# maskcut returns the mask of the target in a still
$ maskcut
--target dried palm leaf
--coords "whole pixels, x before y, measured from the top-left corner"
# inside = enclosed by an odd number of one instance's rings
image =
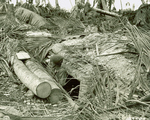
[[[131,91],[129,97],[130,99],[133,95],[133,94],[137,88],[138,87],[140,87],[144,92],[148,92],[150,88],[148,86],[148,81],[144,79],[142,79],[141,74],[141,69],[142,71],[141,65],[144,64],[147,70],[148,73],[150,70],[150,57],[149,53],[150,49],[150,40],[149,42],[150,37],[149,35],[141,31],[135,26],[134,26],[129,23],[127,23],[127,25],[126,29],[127,29],[132,41],[133,41],[134,45],[134,46],[138,52],[139,54],[139,58],[138,60],[136,72],[134,81],[131,84]]]
[[[39,38],[26,38],[25,41],[27,42],[23,43],[23,47],[24,45],[26,49],[35,57],[39,58],[40,61],[42,61],[46,56],[51,49],[52,42],[53,43],[57,42],[56,41],[56,39],[51,37],[52,38],[37,37]]]
[[[20,7],[18,7],[15,11],[15,13],[16,17],[22,21],[25,21],[23,22],[28,23],[39,28],[49,28],[47,29],[52,28],[57,26],[51,21],[48,22],[48,21],[39,15],[27,9]]]

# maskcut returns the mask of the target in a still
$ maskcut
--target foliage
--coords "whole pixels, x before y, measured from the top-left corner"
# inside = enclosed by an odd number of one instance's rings
[[[104,0],[108,6],[109,7],[109,11],[111,11],[111,8],[112,4],[116,1],[114,0]],[[101,4],[101,0],[94,0],[93,3],[93,7],[97,2],[98,4],[97,8],[98,7],[100,8],[103,7],[99,4]]]
[[[119,79],[112,78],[112,74],[109,71],[105,70],[99,66],[96,66],[94,69],[93,79],[93,83],[89,89],[91,90],[91,91],[87,99],[83,102],[83,101],[80,103],[81,109],[78,113],[78,119],[91,120],[100,120],[119,119],[127,119],[127,114],[130,114],[130,115],[134,113],[131,109],[130,111],[130,113],[127,112],[122,108],[129,109],[126,105],[126,101],[128,100],[128,96],[122,91],[124,89],[117,83],[119,83]],[[128,90],[130,87],[131,86],[128,86]],[[123,115],[126,114],[126,116]],[[138,113],[137,111],[136,113]]]
[[[143,6],[142,4],[136,12],[136,14],[134,20],[134,24],[136,24],[138,26],[145,27],[143,28],[150,29],[148,28],[150,25],[150,19],[149,21],[150,17],[149,13],[150,11],[150,5],[148,4],[144,4]]]
[[[43,61],[43,60],[47,55],[51,49],[51,48],[52,43],[54,43],[58,42],[57,38],[52,38],[54,37],[48,38],[41,37],[37,38],[38,37],[34,38],[26,38],[24,43],[23,41],[22,44],[29,52],[33,57],[37,58],[40,62]]]
[[[52,17],[57,16],[58,18],[58,16],[64,18],[69,18],[70,17],[70,13],[63,9],[59,9],[51,8],[49,14],[50,12],[50,17]]]
[[[128,10],[124,10],[126,11],[123,11],[123,16],[128,18],[129,22],[132,24],[134,24],[134,21],[133,21],[135,17],[137,11]]]
[[[150,64],[149,66],[150,60],[149,52],[150,50],[150,44],[149,40],[150,38],[149,34],[146,33],[146,31],[144,32],[140,30],[135,26],[132,26],[128,21],[126,29],[128,30],[130,36],[132,41],[133,41],[134,46],[138,52],[139,53],[139,57],[137,65],[137,71],[135,77],[135,79],[131,85],[133,87],[131,87],[132,89],[129,97],[131,98],[133,94],[134,93],[136,88],[139,87],[146,93],[149,91],[149,84],[147,80],[141,79],[142,63],[146,67],[146,71],[145,72],[147,71],[148,73],[150,70]]]
[[[42,6],[35,6],[31,4],[26,3],[22,5],[25,8],[19,7],[17,7],[16,10],[16,15],[20,20],[35,26],[38,28],[46,29],[51,30],[52,33],[55,34],[69,34],[65,31],[70,31],[67,29],[71,29],[78,28],[75,26],[80,26],[82,27],[84,25],[79,25],[77,24],[82,22],[73,20],[70,16],[70,13],[62,9],[53,8],[48,6],[48,5],[44,7]],[[58,21],[58,19],[55,18],[59,18],[60,21]],[[72,26],[72,22],[74,22],[74,23]],[[64,22],[65,19],[65,24]],[[31,10],[28,10],[29,9]]]
[[[36,7],[32,4],[30,4],[26,2],[27,3],[22,4],[24,5],[18,5],[17,3],[16,7],[22,7],[27,9],[36,13],[38,13],[38,11]]]
[[[39,15],[27,9],[20,7],[18,7],[15,11],[15,13],[16,17],[22,21],[25,21],[23,22],[28,23],[32,25],[37,27],[38,28],[45,28],[49,29],[54,27],[58,27],[51,21],[51,22],[46,21],[46,19],[45,19]]]
[[[6,13],[6,9],[7,9],[6,3],[1,3],[0,6],[0,12],[2,13]]]
[[[101,33],[106,32],[113,32],[121,28],[122,26],[122,22],[121,24],[120,19],[115,18],[111,18],[108,20],[107,20],[104,18],[105,19],[101,19],[98,24],[98,28],[99,32],[103,32]]]
[[[94,70],[92,75],[91,75],[93,82],[90,89],[91,91],[88,97],[87,101],[80,103],[81,110],[78,113],[77,119],[92,120],[96,120],[101,119],[101,113],[107,113],[110,111],[119,110],[123,105],[126,109],[125,102],[128,98],[126,95],[121,94],[120,86],[118,84],[118,79],[112,78],[110,72],[102,69],[97,65],[93,65]],[[1,36],[0,54],[2,55],[5,53],[5,58],[8,58],[9,62],[12,54],[13,54],[11,50],[15,51],[18,46],[24,46],[33,56],[37,58],[41,61],[45,58],[51,49],[51,45],[55,43],[59,43],[60,38],[38,38],[32,39],[28,38],[20,45],[22,41],[16,40],[24,37],[23,31],[24,33],[29,28],[24,25],[17,24],[17,25],[11,23],[10,20],[6,22],[8,24],[3,24],[6,19],[4,19],[0,24],[4,29],[5,36]],[[145,94],[149,91],[149,87],[146,80],[141,79],[141,72],[142,70],[141,65],[143,64],[146,66],[148,73],[150,68],[149,64],[150,56],[149,54],[150,50],[149,41],[150,37],[148,33],[144,33],[135,26],[133,26],[129,23],[127,23],[126,29],[130,35],[135,48],[136,48],[139,53],[139,58],[137,66],[137,70],[134,81],[128,86],[131,91],[130,92],[129,98],[132,98],[133,95],[138,87],[143,90]],[[55,9],[41,6],[36,7],[31,5],[29,6],[26,4],[24,8],[20,7],[16,8],[16,17],[25,22],[38,27],[39,28],[46,25],[58,26],[53,23],[50,19],[50,23],[43,17],[52,18],[50,17],[58,16],[64,18],[66,18],[62,20],[61,18],[56,22],[62,25],[63,20],[67,21],[61,29],[62,33],[66,26],[73,27],[80,23],[74,20],[69,17],[70,13],[68,13],[59,9]],[[107,20],[104,18],[99,18],[99,13],[95,16],[90,15],[87,18],[87,24],[93,24],[98,26],[100,30],[105,32],[107,31],[112,32],[118,28],[122,28],[122,24],[120,20],[116,18],[114,18]],[[113,116],[114,119],[119,119],[117,116]],[[1,57],[0,56],[0,60],[5,61]],[[125,13],[126,15],[131,14],[129,13]],[[132,20],[132,14],[130,20]],[[15,40],[9,38],[15,38]],[[28,8],[31,10],[25,9],[26,8]],[[67,22],[68,17],[69,20]]]
[[[28,25],[22,24],[15,18],[13,9],[12,5],[4,3],[3,6],[5,6],[5,10],[6,12],[2,14],[0,18],[1,18],[0,25],[0,30],[1,28],[0,34],[1,32],[0,36],[2,40],[4,37],[4,39],[8,37],[9,38],[11,38],[20,39],[24,37],[24,32],[32,28],[30,27],[32,26]]]
[[[24,5],[18,5],[16,6],[20,6],[38,14],[45,18],[51,18],[55,16],[63,17],[64,18],[68,18],[70,15],[70,13],[63,9],[58,8],[54,8],[51,6],[48,5],[50,4],[46,4],[46,6],[38,5],[36,6],[32,4],[26,3],[22,4]]]

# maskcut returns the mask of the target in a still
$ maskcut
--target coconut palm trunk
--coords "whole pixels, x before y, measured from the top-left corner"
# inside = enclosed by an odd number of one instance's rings
[[[122,0],[120,0],[121,9],[121,13],[123,13],[123,11]]]
[[[102,3],[103,10],[108,11],[109,11],[106,0],[100,0]]]
[[[113,0],[109,0],[109,11],[111,11],[112,1]]]
[[[55,0],[56,9],[57,7],[59,9],[60,8],[58,0]]]
[[[48,0],[48,7],[51,8],[52,8],[52,6],[50,2],[50,0]]]
[[[141,0],[142,4],[145,4],[145,1],[143,0]]]
[[[75,4],[82,3],[84,4],[85,2],[85,0],[75,0]],[[89,1],[90,0],[88,0],[88,1]]]

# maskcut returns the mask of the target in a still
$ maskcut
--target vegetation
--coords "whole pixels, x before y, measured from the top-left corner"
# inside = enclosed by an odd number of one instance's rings
[[[96,120],[122,119],[122,120],[133,117],[146,118],[150,118],[149,113],[149,104],[145,100],[149,99],[149,93],[150,89],[148,76],[144,79],[144,74],[150,75],[150,54],[149,56],[150,47],[149,38],[150,40],[148,29],[145,29],[145,23],[149,24],[148,17],[141,17],[147,15],[149,6],[139,8],[140,11],[146,11],[144,15],[137,12],[139,11],[122,11],[119,13],[110,9],[115,0],[94,0],[94,4],[98,3],[97,8],[104,10],[103,14],[93,10],[88,1],[86,4],[84,0],[76,0],[76,5],[71,13],[61,9],[57,0],[56,1],[56,8],[51,7],[50,2],[44,7],[37,4],[35,7],[32,0],[30,0],[23,4],[18,3],[14,6],[4,1],[1,2],[0,9],[1,13],[0,20],[1,18],[0,25],[1,30],[0,33],[0,70],[5,72],[15,84],[22,84],[17,79],[18,76],[21,81],[33,91],[35,95],[40,96],[36,89],[41,82],[37,75],[41,78],[54,80],[51,84],[58,84],[55,87],[62,90],[71,105],[70,109],[66,103],[66,98],[64,98],[65,104],[63,103],[57,107],[62,107],[60,119],[70,116],[76,120]],[[82,69],[82,64],[75,64],[79,62],[86,64],[90,64],[93,70],[90,76],[92,83],[86,96],[83,100],[81,99],[73,101],[59,83],[59,79],[68,79],[67,71],[65,71],[63,67],[59,72],[60,64],[58,68],[53,68],[44,61],[52,54],[52,46],[56,43],[61,43],[67,39],[66,36],[73,35],[80,35],[80,38],[94,33],[90,30],[94,27],[100,34],[111,33],[114,35],[118,34],[123,36],[127,36],[130,40],[126,41],[130,48],[135,50],[134,54],[136,54],[136,70],[133,81],[127,85],[123,82],[123,87],[119,84],[120,78],[115,78],[112,72],[97,64],[96,60],[93,62],[88,56],[84,55],[84,51],[88,51],[96,47],[97,56],[100,53],[96,42],[86,43],[82,46],[73,46],[66,48],[71,54],[73,56],[65,56],[63,60],[69,61],[73,68],[80,66]],[[32,72],[27,71],[30,70],[24,66],[25,61],[21,62],[11,60],[17,51],[18,53],[21,49],[27,52],[41,63],[45,67],[44,71],[46,72],[40,75],[42,72],[32,64],[28,64],[28,66]],[[50,37],[27,37],[27,31],[45,31],[54,34]],[[44,105],[44,110],[48,112],[49,108],[47,106],[48,99],[54,103],[58,95],[57,93],[55,97],[41,100]],[[116,12],[119,16],[120,13],[122,17],[110,17],[112,12]],[[41,98],[45,98],[46,93],[50,95],[49,90],[47,93],[42,89],[45,94],[40,92]],[[32,84],[27,79],[34,79],[38,84]],[[124,87],[129,90],[127,95],[124,93],[123,88]],[[57,61],[62,63],[62,57]],[[138,97],[133,97],[137,91]],[[66,113],[63,113],[64,107],[66,107]],[[52,62],[56,62],[53,56]],[[51,76],[47,75],[47,71],[49,72]],[[118,44],[123,41],[117,41]],[[58,78],[57,73],[60,73]],[[136,26],[132,24],[137,23]],[[31,77],[24,77],[28,75]],[[139,15],[141,19],[138,19]],[[82,49],[83,53],[80,53]],[[73,109],[74,105],[76,109]],[[14,71],[16,75],[15,77]]]

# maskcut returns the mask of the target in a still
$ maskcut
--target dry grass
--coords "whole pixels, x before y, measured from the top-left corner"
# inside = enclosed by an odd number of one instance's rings
[[[148,113],[150,105],[143,102],[131,100],[130,103],[128,100],[129,98],[121,93],[121,86],[118,86],[117,81],[111,77],[111,74],[107,71],[102,71],[97,67],[96,69],[95,67],[93,78],[93,84],[91,88],[92,88],[90,95],[87,99],[86,101],[82,101],[80,104],[81,109],[78,113],[78,119],[80,120],[84,119],[85,120],[111,120],[117,120],[115,119],[122,120],[131,119],[131,117],[134,118],[136,117],[140,119],[141,118],[145,119],[143,118],[149,117]],[[134,90],[134,86],[133,89],[131,87],[131,91]],[[138,102],[139,104],[136,103]],[[131,104],[126,104],[129,103]]]
[[[75,120],[99,120],[116,119],[120,119],[124,120],[132,114],[133,116],[138,115],[138,117],[143,117],[148,115],[149,111],[149,104],[144,102],[142,103],[144,103],[146,107],[142,107],[142,109],[137,107],[133,107],[126,105],[126,102],[130,102],[127,100],[131,99],[130,101],[134,102],[134,104],[130,104],[135,106],[137,102],[138,101],[134,101],[134,96],[133,96],[137,88],[140,88],[145,94],[149,93],[149,87],[146,80],[142,79],[141,74],[142,69],[141,66],[143,64],[145,65],[148,72],[150,67],[149,64],[150,57],[149,53],[150,49],[150,45],[149,41],[150,37],[148,34],[142,32],[135,26],[133,26],[129,24],[127,24],[126,29],[127,30],[134,45],[139,54],[139,57],[137,65],[137,70],[135,76],[135,78],[131,85],[127,87],[130,89],[129,96],[125,95],[121,92],[121,88],[122,87],[117,84],[119,80],[115,78],[113,78],[111,72],[106,70],[102,70],[98,65],[94,66],[93,64],[93,68],[94,70],[92,75],[91,73],[91,77],[93,81],[93,83],[91,87],[91,92],[90,92],[88,97],[87,97],[86,101],[80,101],[78,102],[80,107],[79,111],[75,113],[70,109],[72,109],[68,104],[64,103],[59,106],[52,113],[52,111],[51,105],[49,109],[47,106],[50,106],[43,103],[39,105],[30,105],[30,108],[25,109],[27,113],[24,114],[31,116],[34,116],[34,112],[35,111],[37,112],[35,116],[40,115],[40,111],[44,110],[43,115],[47,116],[50,115],[55,115],[55,113],[59,113],[58,117],[60,118],[60,119],[65,117],[66,116],[71,115],[73,116]],[[46,54],[49,52],[51,44],[55,41],[55,39],[51,41],[47,40],[43,41],[44,40],[27,41],[28,43],[28,50],[35,50],[35,55],[38,56],[40,55],[41,61],[45,58]],[[4,58],[9,58],[6,60],[10,61],[10,58],[12,54],[13,54],[11,49],[15,49],[19,44],[18,40],[9,39],[8,37],[1,41],[0,52],[2,55],[5,54]],[[81,60],[83,62],[88,63],[90,62],[84,59],[75,59],[77,60]],[[80,52],[75,55],[80,58]],[[36,110],[32,109],[36,107],[34,106],[38,106]],[[6,69],[6,65],[2,67]],[[5,61],[4,59],[0,59],[4,62]],[[67,112],[62,112],[65,110]],[[139,103],[141,105],[140,100]]]
[[[149,53],[150,49],[150,43],[149,41],[150,37],[146,32],[146,31],[144,32],[140,30],[135,26],[133,26],[129,23],[128,23],[126,28],[128,31],[132,41],[134,45],[134,46],[138,52],[139,53],[139,57],[137,65],[137,69],[135,77],[135,82],[134,80],[132,86],[133,90],[132,88],[133,91],[131,92],[134,92],[134,89],[137,87],[139,87],[147,94],[150,89],[148,83],[149,85],[148,81],[141,78],[142,65],[143,63],[146,68],[146,71],[143,72],[149,72],[150,67],[149,62],[150,64],[150,57]],[[130,95],[130,99],[132,97],[133,93],[131,93]]]
[[[135,48],[138,52],[139,54],[139,58],[137,63],[137,67],[134,81],[128,86],[124,85],[124,87],[128,87],[129,91],[129,95],[126,95],[122,93],[122,87],[117,84],[119,80],[115,79],[117,78],[112,78],[112,74],[108,71],[102,71],[98,66],[94,68],[94,74],[92,75],[91,76],[93,83],[92,87],[88,89],[91,89],[91,94],[90,92],[89,96],[86,101],[80,101],[81,103],[81,110],[78,114],[78,119],[93,120],[102,119],[100,120],[113,119],[126,120],[128,117],[128,119],[132,117],[134,118],[138,117],[138,119],[143,118],[141,119],[145,119],[145,117],[150,117],[148,114],[149,112],[149,104],[145,102],[141,102],[139,98],[134,97],[136,90],[141,90],[144,94],[145,95],[149,93],[149,90],[148,81],[142,77],[142,72],[145,72],[141,66],[143,63],[147,69],[148,73],[149,71],[149,50],[150,46],[149,42],[150,36],[147,34],[140,31],[136,26],[132,26],[131,24],[127,24],[126,30],[127,30],[133,43]]]

